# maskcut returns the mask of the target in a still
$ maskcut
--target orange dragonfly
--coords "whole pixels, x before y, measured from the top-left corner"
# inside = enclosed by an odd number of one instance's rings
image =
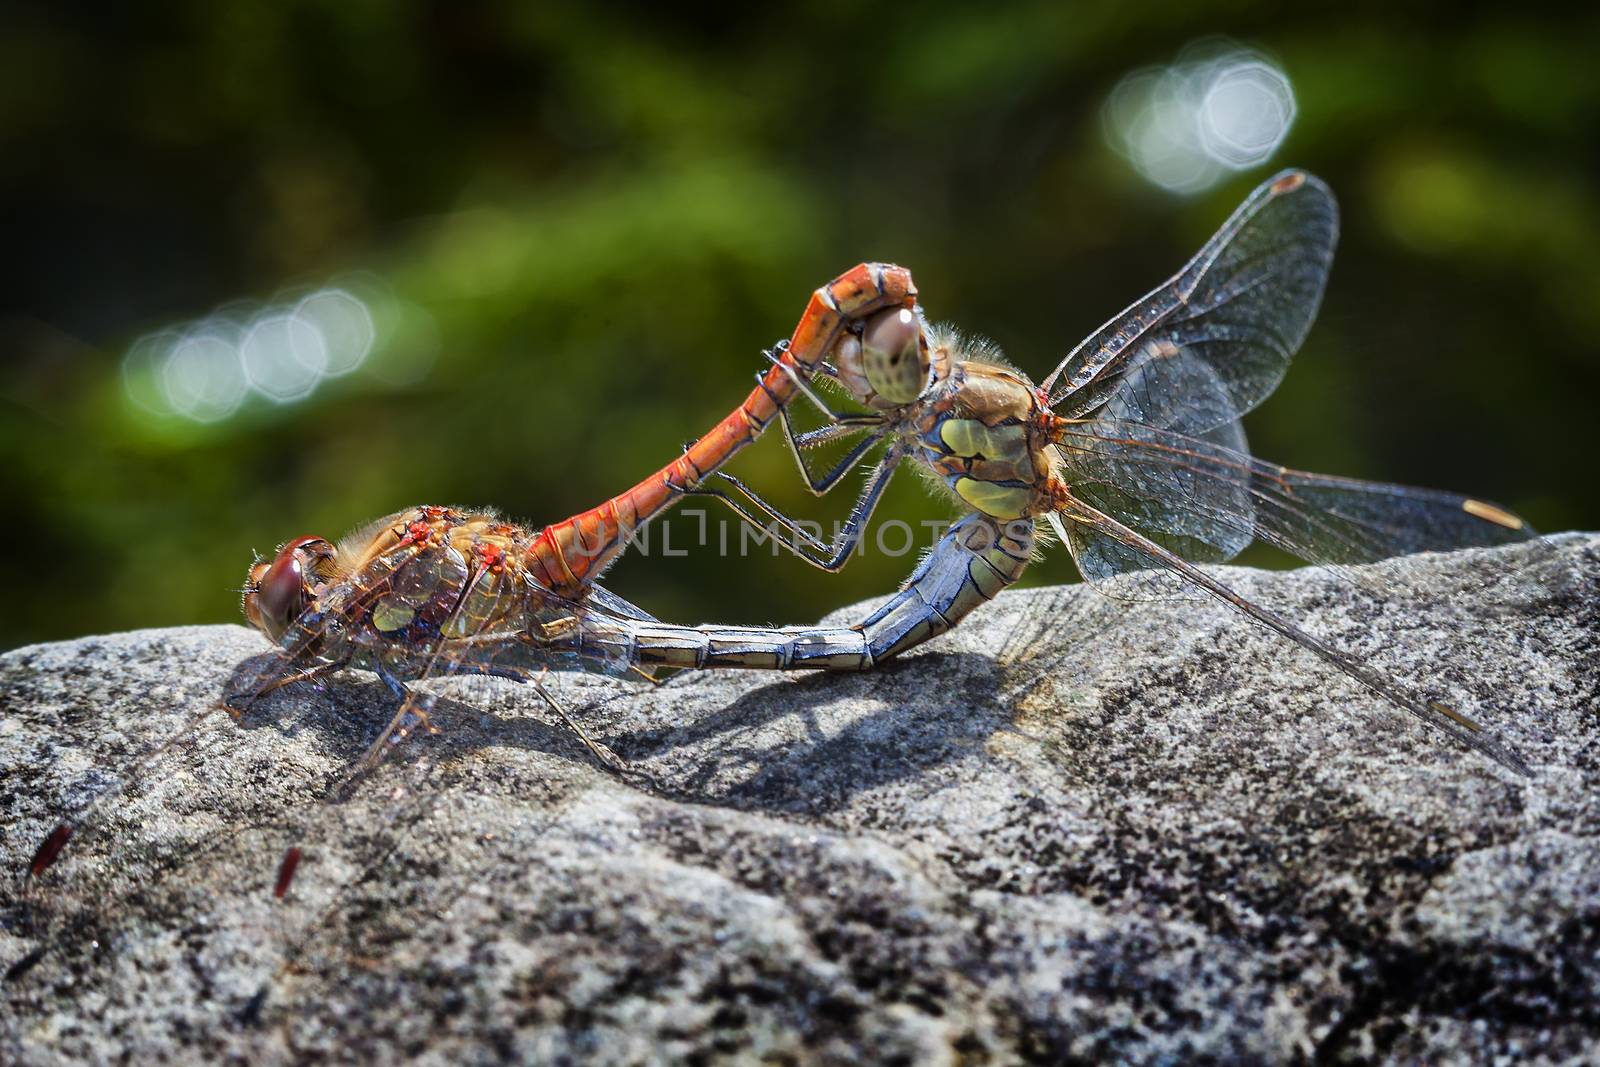
[[[285,543],[271,561],[259,560],[249,570],[242,598],[246,618],[278,647],[277,655],[220,705],[236,718],[261,698],[288,684],[322,678],[348,668],[371,670],[395,693],[400,707],[360,764],[374,766],[388,747],[419,728],[432,730],[427,714],[435,698],[413,691],[410,684],[431,677],[465,674],[491,675],[528,682],[599,760],[617,768],[618,757],[586,734],[541,682],[548,669],[651,674],[620,651],[615,636],[652,618],[604,589],[596,581],[643,525],[689,493],[761,433],[842,338],[859,333],[864,319],[885,310],[914,308],[916,292],[910,273],[893,265],[861,264],[816,290],[792,334],[742,404],[670,463],[626,491],[576,516],[531,531],[488,514],[427,505],[378,520],[338,542],[306,535]],[[79,823],[115,792],[98,797],[82,818],[60,822],[40,844],[30,868],[36,876],[54,863]],[[189,732],[198,718],[144,758],[135,770]]]

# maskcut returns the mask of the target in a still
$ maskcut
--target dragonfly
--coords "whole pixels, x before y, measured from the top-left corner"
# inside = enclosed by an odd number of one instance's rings
[[[307,534],[283,544],[271,560],[259,559],[250,566],[241,599],[244,615],[278,650],[262,669],[247,672],[239,690],[225,695],[219,706],[236,719],[269,694],[292,683],[315,682],[350,668],[372,671],[399,701],[398,709],[357,766],[373,768],[389,748],[417,730],[434,730],[428,714],[436,697],[413,689],[413,682],[468,673],[526,681],[599,761],[620,768],[619,757],[587,734],[543,683],[547,671],[565,669],[653,677],[647,666],[629,662],[615,639],[585,641],[591,617],[597,635],[611,635],[652,618],[597,582],[645,524],[702,485],[711,474],[759,437],[843,337],[860,333],[866,319],[885,310],[915,308],[916,288],[910,272],[890,264],[863,263],[815,290],[795,327],[743,402],[669,464],[594,508],[536,530],[518,526],[490,513],[428,504],[377,520],[338,541]],[[41,842],[29,867],[35,877],[53,865],[79,826],[117,794],[103,792],[80,817],[60,821]],[[214,709],[208,709],[144,756],[132,769],[146,767]]]
[[[842,335],[813,380],[843,392],[865,410],[837,411],[807,380],[795,386],[827,421],[818,429],[798,433],[786,407],[778,415],[807,490],[820,497],[839,485],[878,445],[883,447],[838,535],[826,543],[737,478],[720,470],[694,493],[723,501],[747,523],[780,535],[773,540],[824,571],[839,571],[853,554],[890,479],[901,466],[919,464],[966,510],[888,604],[861,623],[863,667],[889,659],[946,631],[1019,578],[1048,533],[1066,545],[1084,579],[1115,598],[1138,600],[1213,597],[1302,647],[1425,724],[1521,775],[1529,772],[1522,759],[1449,703],[1412,690],[1227,585],[1202,565],[1228,561],[1256,539],[1369,584],[1382,581],[1347,568],[1406,554],[1513,543],[1538,536],[1522,518],[1495,503],[1447,492],[1309,473],[1252,457],[1239,419],[1272,393],[1312,325],[1325,287],[1338,232],[1337,204],[1325,183],[1302,170],[1288,170],[1260,184],[1180,271],[1086,337],[1038,386],[1006,363],[994,346],[927,323],[921,308],[888,308],[867,317],[859,334]],[[816,474],[806,455],[823,445],[858,438],[832,469]],[[777,666],[814,667],[804,656]]]
[[[1447,493],[1307,474],[1259,462],[1248,454],[1238,419],[1275,388],[1320,303],[1337,228],[1334,200],[1319,180],[1296,170],[1276,177],[1254,192],[1184,270],[1091,335],[1038,387],[999,361],[998,353],[926,324],[909,271],[892,264],[862,263],[815,292],[792,336],[771,352],[772,365],[743,404],[665,468],[596,508],[534,532],[485,514],[429,505],[391,516],[341,541],[299,537],[250,569],[243,600],[246,617],[279,646],[279,655],[247,688],[223,701],[235,716],[275,689],[352,668],[372,670],[401,702],[361,765],[371,767],[392,742],[430,724],[431,698],[409,684],[432,677],[474,673],[527,681],[601,762],[616,768],[616,755],[586,735],[541,682],[552,668],[653,677],[655,668],[867,670],[944,632],[1021,577],[1038,544],[1041,516],[1068,545],[1085,578],[1115,595],[1168,596],[1191,584],[1302,645],[1402,708],[1516,771],[1523,762],[1446,703],[1413,695],[1281,617],[1234,592],[1195,564],[1225,561],[1258,536],[1314,562],[1347,565],[1423,550],[1503,543],[1535,536],[1523,520],[1495,504]],[[793,536],[780,543],[827,571],[843,567],[899,462],[926,462],[972,510],[955,523],[888,603],[851,627],[685,627],[661,623],[595,581],[643,523],[685,496],[715,496],[751,523],[777,522]],[[807,487],[820,496],[837,486],[874,445],[889,442],[838,539],[826,546],[719,467],[778,418]],[[858,434],[863,438],[828,474],[813,477],[805,451]],[[35,875],[52,865],[74,830],[66,820],[45,837],[31,866]],[[837,413],[808,385],[814,375],[843,389],[869,411]],[[803,395],[830,420],[821,430],[797,434],[787,406]]]

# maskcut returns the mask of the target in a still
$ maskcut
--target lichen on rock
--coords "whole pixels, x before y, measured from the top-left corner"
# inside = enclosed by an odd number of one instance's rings
[[[1228,571],[1228,579],[1351,651],[1474,712],[1533,766],[1526,780],[1441,740],[1294,646],[1208,602],[1116,603],[1081,587],[1011,591],[924,651],[863,676],[690,673],[653,689],[585,675],[562,678],[562,699],[633,768],[621,777],[598,767],[528,690],[503,682],[445,682],[434,736],[415,740],[347,791],[338,785],[393,709],[385,689],[363,673],[276,694],[237,725],[218,714],[151,762],[41,879],[20,877],[39,839],[220,694],[231,673],[266,646],[234,625],[147,631],[21,649],[1,657],[0,808],[5,814],[0,919],[0,1060],[19,1063],[203,1057],[569,1061],[1128,1062],[1575,1057],[1591,1050],[1600,1007],[1600,536],[1570,535],[1539,544],[1391,561],[1408,595],[1384,599],[1336,574]],[[278,855],[297,842],[307,857],[286,900],[271,897]]]

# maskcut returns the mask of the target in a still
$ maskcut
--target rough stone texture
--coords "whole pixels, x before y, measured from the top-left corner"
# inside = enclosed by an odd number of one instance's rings
[[[194,1057],[585,1061],[1133,1062],[1585,1058],[1600,1027],[1600,536],[1568,535],[1538,546],[1396,561],[1355,585],[1326,574],[1226,571],[1228,579],[1341,643],[1483,715],[1536,769],[1529,781],[1449,746],[1283,641],[1208,602],[1124,605],[1078,587],[1010,593],[922,653],[866,676],[684,675],[654,690],[589,676],[562,679],[564,697],[634,768],[623,778],[599,769],[526,690],[504,682],[454,683],[438,714],[444,733],[414,743],[332,803],[327,798],[393,708],[370,675],[275,696],[237,727],[218,715],[152,762],[42,879],[0,882],[0,1061]],[[230,673],[266,646],[238,626],[140,632],[18,650],[1,658],[0,786],[5,870],[19,872],[51,824],[127,773],[132,759],[217,697]],[[298,840],[307,858],[285,902],[270,894],[279,853]],[[1400,582],[1406,595],[1378,599],[1369,584]]]

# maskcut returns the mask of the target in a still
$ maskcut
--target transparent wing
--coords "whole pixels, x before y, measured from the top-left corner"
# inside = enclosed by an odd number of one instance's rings
[[[1078,501],[1068,501],[1063,516],[1074,525],[1092,528],[1108,538],[1120,541],[1132,551],[1147,556],[1248,617],[1286,637],[1415,717],[1425,724],[1524,776],[1531,774],[1528,767],[1517,753],[1485,731],[1481,725],[1442,701],[1399,685],[1358,659],[1330,645],[1281,616],[1239,595],[1209,574],[1114,518]]]
[[[1334,567],[1373,562],[1397,555],[1528,540],[1536,534],[1520,519],[1496,505],[1451,493],[1298,472],[1250,457],[1240,422],[1227,418],[1231,403],[1226,380],[1216,367],[1186,348],[1164,341],[1144,344],[1094,418],[1063,427],[1056,447],[1063,479],[1078,498],[1188,562],[1215,563],[1230,560],[1258,537],[1308,562]],[[1185,599],[1199,596],[1181,574],[1097,528],[1053,520],[1085,578],[1119,599]]]
[[[1107,439],[1093,441],[1088,456],[1074,433],[1061,449],[1066,480],[1077,496],[1103,513],[1115,516],[1183,558],[1196,562],[1226,562],[1253,540],[1253,505],[1248,471],[1219,464],[1168,464],[1158,469],[1145,466],[1130,474],[1117,454],[1119,447],[1135,458],[1162,447],[1173,435],[1191,435],[1203,455],[1248,455],[1242,424],[1229,416],[1231,401],[1215,367],[1168,342],[1148,342],[1132,360],[1092,425],[1105,425]],[[1200,597],[1179,575],[1101,533],[1082,526],[1058,528],[1087,579],[1098,580],[1122,575],[1122,581],[1104,583],[1104,591],[1120,599],[1187,599]]]
[[[621,676],[636,672],[607,648],[584,642],[587,629],[605,622],[650,621],[652,616],[596,584],[582,601],[567,600],[508,570],[494,573],[472,565],[450,544],[436,541],[428,545],[402,544],[376,553],[349,577],[324,589],[313,604],[292,623],[279,643],[283,655],[242,680],[245,693],[266,691],[303,676],[306,662],[340,662],[400,681],[417,681],[432,677],[478,674],[526,680],[542,670],[574,670]]]
[[[482,609],[461,613],[470,623],[447,633],[448,639],[438,644],[439,662],[430,666],[429,674],[478,674],[530,681],[544,670],[575,671],[616,676],[650,677],[633,666],[619,645],[594,640],[594,635],[623,629],[638,621],[654,621],[646,612],[594,584],[582,600],[567,600],[530,581],[519,587],[492,587],[484,591]],[[471,604],[472,592],[464,603]]]
[[[1259,186],[1181,272],[1115,317],[1076,347],[1043,383],[1051,407],[1066,417],[1086,416],[1106,401],[1137,362],[1136,357],[1151,344],[1181,347],[1215,369],[1227,404],[1212,413],[1219,424],[1239,417],[1262,401],[1277,385],[1313,321],[1321,299],[1337,236],[1337,207],[1330,191],[1320,180],[1302,171],[1285,171]],[[1195,421],[1190,432],[1206,429]]]
[[[584,604],[591,613],[598,613],[623,619],[644,622],[658,622],[655,617],[637,606],[597,584],[591,584]]]
[[[1080,495],[1098,511],[1111,515],[1149,540],[1192,562],[1216,561],[1255,536],[1307,562],[1337,567],[1368,563],[1399,555],[1512,543],[1536,538],[1534,529],[1515,515],[1492,503],[1442,491],[1318,475],[1274,465],[1209,440],[1114,419],[1096,419],[1066,430],[1058,447],[1067,484],[1094,487]],[[1064,535],[1086,580],[1107,586],[1112,595],[1146,597],[1177,593],[1172,578],[1110,582],[1115,577],[1165,566],[1118,540],[1066,523]]]

